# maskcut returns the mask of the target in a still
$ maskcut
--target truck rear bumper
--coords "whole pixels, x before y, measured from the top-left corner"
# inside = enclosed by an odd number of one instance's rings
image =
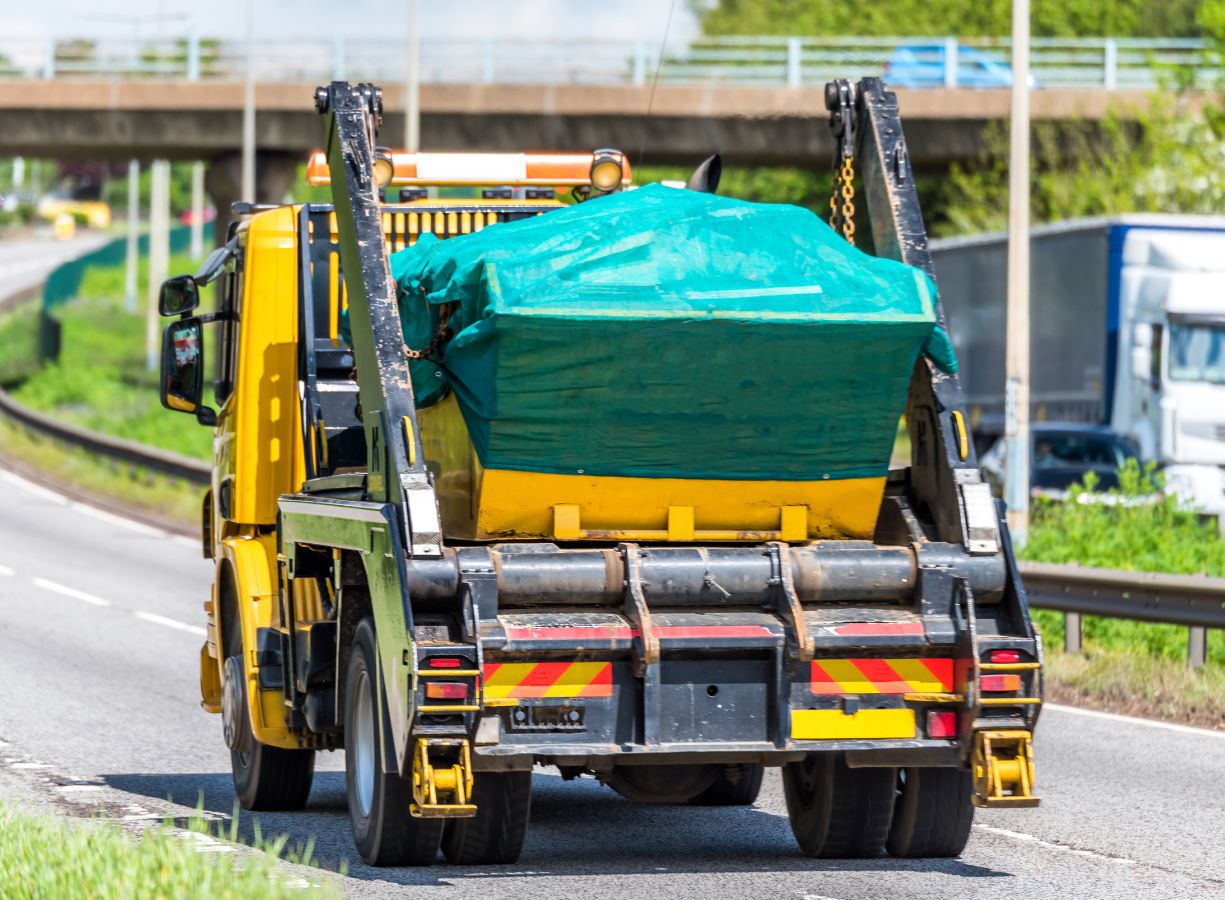
[[[798,761],[813,751],[845,753],[847,764],[854,768],[915,766],[956,767],[963,765],[959,746],[953,741],[824,741],[818,745],[795,745],[792,749],[781,750],[767,743],[743,743],[672,744],[655,747],[624,747],[612,745],[583,745],[545,744],[534,747],[506,746],[478,747],[474,749],[473,766],[478,771],[527,770],[536,762],[605,772],[615,766],[760,763],[770,767]]]

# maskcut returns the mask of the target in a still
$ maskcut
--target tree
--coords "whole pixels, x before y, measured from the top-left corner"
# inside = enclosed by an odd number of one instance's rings
[[[713,5],[694,3],[705,35],[761,35],[926,36],[1004,36],[1010,34],[1011,0],[883,0],[855,4],[844,0],[719,0]],[[1198,36],[1204,33],[1197,16],[1200,7],[1213,4],[1198,0],[1033,0],[1031,14],[1034,36],[1073,37],[1077,36],[1154,37]]]

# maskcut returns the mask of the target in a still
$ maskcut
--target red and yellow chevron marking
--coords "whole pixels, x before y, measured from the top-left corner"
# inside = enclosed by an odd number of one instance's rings
[[[876,694],[943,693],[952,692],[954,681],[953,659],[909,658],[863,658],[859,659],[824,659],[812,661],[811,687],[814,694]]]
[[[484,695],[486,699],[533,698],[610,697],[613,693],[611,663],[605,662],[542,662],[538,663],[522,663],[486,664],[484,668]]]

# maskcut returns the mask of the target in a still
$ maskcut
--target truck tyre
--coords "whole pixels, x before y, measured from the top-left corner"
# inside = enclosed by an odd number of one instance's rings
[[[473,796],[477,809],[476,817],[448,820],[442,842],[443,853],[450,863],[460,865],[509,864],[518,860],[528,827],[531,792],[531,772],[476,772]]]
[[[315,751],[277,748],[259,743],[252,734],[245,678],[241,656],[227,657],[224,669],[222,706],[225,737],[231,753],[233,783],[238,801],[244,809],[256,811],[295,811],[305,808],[312,784],[315,760]]]
[[[909,767],[899,770],[897,799],[887,847],[890,854],[897,857],[954,857],[960,855],[968,840],[974,815],[972,777],[970,772],[954,768]]]
[[[686,765],[676,764],[654,764],[650,765],[618,765],[603,779],[606,784],[622,796],[635,802],[654,804],[681,804],[688,803],[708,789],[723,773],[723,766],[711,764]]]
[[[415,818],[409,812],[412,799],[411,782],[397,774],[383,772],[380,732],[381,703],[377,693],[377,657],[373,621],[367,617],[358,626],[354,635],[345,681],[345,765],[348,808],[356,847],[364,862],[374,866],[429,865],[436,859],[444,825],[444,820]]]
[[[755,763],[725,766],[723,771],[708,788],[689,801],[692,805],[707,806],[751,806],[756,800],[760,791],[764,774],[764,765]]]
[[[896,768],[849,768],[842,754],[814,753],[802,761],[783,766],[784,793],[793,832],[803,853],[811,857],[834,858],[869,858],[881,855],[889,833],[897,780]]]

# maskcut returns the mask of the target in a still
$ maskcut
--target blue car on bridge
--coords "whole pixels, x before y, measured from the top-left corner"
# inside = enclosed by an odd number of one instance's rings
[[[884,81],[892,87],[913,88],[946,87],[946,58],[948,45],[943,41],[919,44],[906,44],[895,49],[888,59],[884,74]],[[1013,81],[1011,68],[1008,64],[980,49],[963,45],[956,45],[956,78],[954,86],[968,88],[991,88],[1010,87]],[[1030,88],[1038,86],[1032,74],[1029,79]]]

